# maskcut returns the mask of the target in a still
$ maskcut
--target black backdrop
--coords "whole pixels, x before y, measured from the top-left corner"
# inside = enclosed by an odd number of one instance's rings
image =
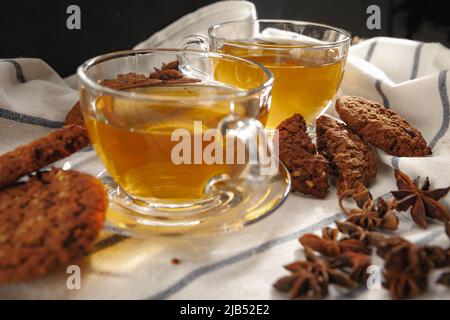
[[[183,15],[209,3],[216,2],[211,0],[111,0],[107,1],[93,0],[0,0],[0,58],[29,57],[38,57],[43,59],[64,76],[74,73],[77,66],[87,58],[106,52],[123,49],[128,49]],[[364,37],[383,35],[406,37],[429,41],[440,41],[449,46],[450,34],[450,0],[340,0],[253,0],[258,10],[259,18],[280,18],[322,22],[339,26],[348,29],[354,34]],[[82,9],[82,30],[71,31],[66,28],[66,8],[72,4],[77,4]],[[366,29],[366,8],[371,4],[378,4],[382,10],[382,29],[373,31]]]

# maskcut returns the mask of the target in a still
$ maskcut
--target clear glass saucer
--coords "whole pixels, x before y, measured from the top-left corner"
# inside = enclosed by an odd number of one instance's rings
[[[110,203],[106,219],[105,228],[110,231],[124,235],[146,238],[162,236],[197,236],[221,234],[236,231],[260,220],[272,213],[284,202],[291,189],[291,178],[285,166],[280,161],[278,172],[264,180],[264,184],[246,179],[241,179],[232,184],[226,183],[217,185],[219,192],[197,211],[193,207],[188,210],[172,209],[167,206],[162,206],[149,207],[148,213],[141,210],[134,210],[128,198],[106,171],[101,172],[98,176],[105,186],[110,199]]]

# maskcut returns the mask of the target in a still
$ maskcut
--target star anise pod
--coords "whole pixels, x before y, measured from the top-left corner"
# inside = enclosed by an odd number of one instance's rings
[[[377,254],[385,260],[384,271],[385,282],[384,286],[391,292],[391,296],[395,299],[410,298],[417,296],[424,292],[427,288],[428,275],[432,270],[442,268],[448,266],[450,261],[448,251],[436,246],[428,246],[420,247],[398,236],[386,238],[376,238],[372,243],[377,249]]]
[[[371,237],[371,244],[377,248],[377,255],[386,260],[388,260],[390,256],[402,259],[405,257],[399,257],[397,254],[403,250],[409,250],[408,256],[409,262],[406,264],[413,264],[420,267],[423,273],[435,269],[444,268],[450,266],[450,253],[449,249],[446,250],[438,246],[425,246],[421,247],[414,244],[401,237],[397,236],[385,238],[380,237]]]
[[[399,273],[388,270],[384,274],[385,281],[383,284],[384,287],[389,290],[392,298],[398,300],[398,299],[413,298],[418,296],[426,291],[427,289],[428,276],[423,274],[416,274],[404,272]]]
[[[362,208],[367,201],[372,200],[373,200],[372,194],[370,192],[366,187],[364,184],[358,182],[355,188],[351,192],[345,191],[345,193],[350,194],[351,194],[351,197],[356,203],[359,208]]]
[[[387,254],[391,251],[396,247],[405,243],[410,243],[410,242],[403,238],[398,236],[386,237],[382,235],[379,235],[381,236],[375,238],[371,238],[371,243],[369,243],[377,249],[377,252],[376,250],[377,255],[384,259],[386,259]]]
[[[358,252],[366,254],[370,254],[370,251],[362,241],[355,239],[344,239],[338,240],[339,230],[327,227],[322,230],[322,238],[314,234],[306,234],[300,237],[299,241],[304,247],[308,247],[315,251],[321,253],[322,255],[330,257],[337,256],[345,252]]]
[[[392,212],[395,207],[395,200],[386,201],[380,197],[375,206],[372,199],[368,199],[361,207],[361,202],[357,202],[359,208],[348,209],[344,206],[343,201],[346,198],[350,197],[354,194],[354,190],[349,190],[349,191],[342,193],[339,199],[339,204],[344,213],[348,216],[347,221],[355,224],[369,231],[374,231],[378,229],[395,230],[398,228],[398,217]]]
[[[436,219],[448,223],[450,220],[450,214],[445,206],[438,201],[450,192],[450,187],[440,189],[430,190],[430,183],[428,177],[425,181],[421,188],[419,185],[420,178],[415,179],[414,181],[408,176],[399,170],[395,170],[395,175],[398,191],[392,191],[393,196],[397,199],[396,209],[400,211],[406,211],[411,207],[411,215],[415,223],[421,228],[427,228],[427,224],[426,217]]]
[[[427,265],[430,270],[443,268],[448,267],[450,266],[450,256],[448,255],[448,251],[438,246],[426,246],[419,249],[421,250]]]
[[[183,78],[183,74],[177,70],[168,68],[164,69],[154,68],[154,72],[151,73],[149,77],[151,79],[156,79],[167,80],[178,79]]]
[[[423,250],[414,244],[405,240],[400,242],[396,245],[392,246],[391,249],[384,254],[385,264],[385,269],[401,272],[411,272],[415,274],[424,274],[428,273],[431,269],[432,264],[428,263],[428,256],[427,252]]]
[[[450,272],[448,272],[441,274],[441,275],[437,281],[437,283],[445,286],[449,288],[450,288]]]
[[[179,71],[179,60],[175,60],[165,64],[167,63],[163,63],[161,69],[162,70],[166,70],[171,69]]]
[[[337,268],[344,271],[349,274],[351,279],[360,284],[365,283],[368,277],[367,269],[372,265],[371,257],[367,255],[362,253],[352,252],[348,251],[336,257],[331,257],[327,259],[332,267]]]
[[[426,257],[422,251],[418,249],[415,245],[405,240],[406,241],[400,241],[395,245],[392,246],[390,250],[384,253],[385,263],[384,267],[385,269],[384,275],[385,281],[383,284],[390,292],[393,299],[413,298],[423,293],[427,288],[428,276],[430,269],[426,261]]]
[[[277,290],[290,293],[290,299],[320,299],[328,295],[328,286],[327,282],[323,279],[312,273],[305,270],[298,269],[300,270],[294,272],[290,275],[282,277],[273,285]]]
[[[361,241],[369,248],[374,244],[372,243],[378,242],[385,239],[384,235],[380,233],[372,231],[368,231],[351,222],[347,221],[336,221],[335,223],[339,231],[344,234],[348,236],[352,239],[356,239]]]
[[[291,272],[291,275],[280,278],[274,285],[275,288],[283,292],[290,292],[290,299],[315,299],[322,298],[328,295],[328,284],[334,284],[348,288],[354,288],[358,285],[347,274],[331,266],[328,261],[321,259],[313,253],[311,249],[305,247],[305,252],[306,260],[296,261],[284,267]]]

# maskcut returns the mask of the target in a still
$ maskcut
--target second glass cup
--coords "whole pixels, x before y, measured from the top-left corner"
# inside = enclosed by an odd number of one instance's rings
[[[200,46],[203,50],[219,52],[233,55],[261,63],[273,72],[275,79],[271,106],[266,125],[267,129],[275,129],[279,123],[296,113],[301,113],[308,125],[312,126],[316,118],[328,108],[337,92],[343,76],[351,38],[349,33],[341,29],[325,25],[307,22],[278,20],[244,20],[224,23],[213,26],[208,30],[208,36],[194,35],[185,40],[184,45],[187,49]],[[223,80],[233,78],[233,71],[226,63],[218,71]]]

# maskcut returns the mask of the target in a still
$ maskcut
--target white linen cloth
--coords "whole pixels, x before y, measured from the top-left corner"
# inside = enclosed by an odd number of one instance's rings
[[[316,232],[345,216],[339,210],[334,187],[325,200],[317,200],[292,193],[282,207],[265,219],[236,233],[208,238],[188,239],[143,240],[104,233],[96,248],[80,266],[82,274],[80,290],[69,290],[66,286],[67,275],[63,269],[37,280],[19,284],[0,286],[0,298],[51,299],[115,298],[132,299],[281,299],[286,297],[272,288],[273,282],[286,273],[281,266],[303,256],[297,237],[305,233]],[[433,149],[433,156],[428,158],[395,158],[378,151],[381,162],[377,179],[371,190],[375,197],[395,189],[392,167],[398,167],[412,175],[430,176],[434,188],[450,185],[449,79],[450,51],[440,44],[415,42],[401,39],[375,38],[352,47],[342,89],[343,94],[359,95],[380,101],[400,113],[422,132]],[[17,59],[13,60],[0,60],[0,153],[5,152],[34,139],[61,125],[66,113],[78,99],[78,92],[72,89],[43,61],[36,59]],[[228,1],[211,5],[181,19],[137,47],[172,46],[189,33],[201,32],[217,21],[255,17],[255,10],[251,3],[240,1]],[[440,223],[432,221],[428,230],[420,231],[415,227],[409,215],[400,213],[400,234],[420,244],[436,243],[448,248],[449,242]],[[102,167],[93,151],[83,151],[57,163],[93,174],[100,172]],[[360,290],[348,293],[337,289],[332,291],[331,298],[383,299],[389,297],[385,290]],[[449,292],[439,286],[432,286],[424,298],[439,299],[450,298]],[[181,265],[171,265],[171,258],[181,259]]]

